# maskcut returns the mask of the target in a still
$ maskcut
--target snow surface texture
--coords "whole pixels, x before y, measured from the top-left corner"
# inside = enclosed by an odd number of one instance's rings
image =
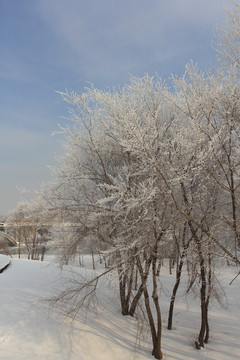
[[[60,318],[57,310],[48,311],[49,305],[43,299],[50,296],[58,286],[56,280],[63,276],[70,276],[70,272],[60,273],[56,266],[49,263],[13,258],[10,266],[4,273],[0,274],[1,299],[0,312],[0,360],[7,360],[125,360],[139,359],[137,360],[154,359],[151,355],[151,344],[147,338],[149,336],[148,331],[143,332],[145,339],[141,341],[140,348],[138,338],[139,330],[135,319],[121,316],[117,292],[113,286],[114,279],[104,281],[98,291],[98,302],[94,310],[78,315],[74,322],[64,321]],[[221,284],[225,287],[227,302],[223,299],[227,308],[221,308],[215,301],[210,308],[210,322],[211,338],[205,349],[199,350],[194,349],[194,341],[199,330],[200,317],[199,312],[199,298],[192,296],[184,297],[184,286],[179,290],[172,331],[168,331],[166,327],[169,299],[174,281],[174,274],[169,276],[167,268],[163,267],[161,271],[161,291],[163,322],[163,339],[162,339],[164,359],[169,360],[200,360],[204,359],[235,360],[239,359],[240,310],[240,276],[229,286],[231,280],[237,272],[236,268],[226,268],[220,275]],[[84,261],[87,265],[87,257]]]

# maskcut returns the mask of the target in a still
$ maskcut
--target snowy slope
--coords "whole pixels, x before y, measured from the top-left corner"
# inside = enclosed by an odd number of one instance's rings
[[[59,317],[57,311],[49,311],[47,302],[41,300],[53,293],[58,285],[56,280],[60,278],[61,274],[56,267],[48,263],[21,259],[12,259],[12,264],[10,268],[0,275],[1,296],[0,301],[0,360],[113,360],[153,359],[151,355],[151,344],[145,339],[139,349],[138,342],[138,332],[135,319],[121,316],[117,293],[108,281],[104,282],[98,292],[98,303],[94,310],[80,314],[72,324],[68,321],[63,322]],[[187,308],[183,293],[183,289],[176,306],[173,331],[166,330],[166,324],[169,296],[174,277],[168,274],[167,269],[163,268],[161,277],[162,285],[161,295],[162,299],[163,327],[163,350],[165,359],[170,360],[216,359],[223,360],[239,360],[240,308],[240,280],[236,279],[232,285],[227,285],[236,273],[236,269],[228,269],[222,273],[221,283],[226,285],[228,300],[228,305],[225,310],[216,305],[211,307],[210,314],[210,323],[212,334],[209,344],[202,350],[196,350],[193,345],[193,340],[199,329],[199,303],[197,298],[189,297]],[[149,332],[143,331],[143,335],[147,336]]]

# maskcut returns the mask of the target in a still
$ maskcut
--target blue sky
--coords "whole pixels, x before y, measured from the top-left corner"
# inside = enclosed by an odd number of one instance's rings
[[[74,90],[81,93],[90,82],[97,88],[109,89],[121,86],[128,81],[130,75],[158,74],[166,80],[172,74],[183,75],[185,65],[191,58],[203,71],[216,64],[216,56],[212,46],[216,27],[222,25],[225,18],[224,6],[230,6],[229,0],[42,0],[0,0],[0,124],[1,128],[0,149],[0,214],[5,214],[16,206],[18,201],[29,196],[17,189],[22,188],[32,191],[39,188],[40,184],[51,179],[48,165],[55,164],[55,157],[62,152],[60,136],[51,136],[58,128],[58,124],[65,124],[63,117],[67,115],[67,107],[55,91]]]

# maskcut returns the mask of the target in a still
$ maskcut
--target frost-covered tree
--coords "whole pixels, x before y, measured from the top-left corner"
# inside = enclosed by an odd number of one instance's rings
[[[123,314],[134,313],[132,306],[136,306],[139,299],[143,294],[153,340],[153,355],[157,358],[161,358],[161,315],[157,287],[157,261],[167,253],[173,242],[173,236],[169,236],[178,223],[187,226],[187,239],[178,243],[182,255],[186,254],[186,246],[191,240],[191,248],[188,252],[198,263],[198,269],[201,282],[201,297],[202,323],[198,341],[201,347],[208,336],[207,310],[212,287],[212,257],[216,246],[238,263],[237,259],[232,253],[232,241],[224,242],[221,230],[230,216],[228,234],[237,234],[237,208],[238,174],[238,163],[237,159],[238,147],[236,115],[238,111],[237,97],[238,91],[238,83],[232,83],[234,78],[227,77],[221,78],[219,74],[205,77],[193,65],[188,65],[184,77],[180,79],[174,78],[175,92],[169,91],[161,82],[147,76],[143,78],[132,77],[131,82],[118,92],[103,92],[93,88],[81,95],[62,93],[64,98],[72,107],[71,113],[74,127],[65,129],[66,139],[66,155],[61,160],[61,165],[56,174],[57,180],[48,199],[53,209],[57,209],[58,220],[70,221],[78,230],[74,239],[69,237],[69,243],[63,247],[63,255],[75,253],[78,246],[91,237],[101,251],[105,247],[104,253],[112,267],[117,270],[119,278],[120,296]],[[134,294],[133,285],[134,274],[139,274],[140,286]],[[149,283],[152,279],[153,304],[149,302]],[[152,305],[158,315],[156,325],[153,318]],[[228,94],[231,85],[232,95]],[[225,197],[230,194],[228,202]],[[235,212],[232,211],[235,203]]]
[[[177,276],[170,303],[170,325],[174,302],[185,257],[188,263],[189,277],[189,290],[198,279],[201,304],[201,324],[196,346],[202,348],[209,338],[208,307],[214,287],[214,265],[222,256],[226,256],[238,265],[239,235],[239,190],[240,186],[239,161],[239,69],[237,44],[239,40],[239,6],[235,2],[236,12],[229,12],[229,24],[219,35],[218,51],[225,65],[214,74],[203,75],[193,64],[188,64],[182,78],[173,77],[173,86],[170,90],[159,80],[146,75],[142,78],[134,77],[119,91],[103,91],[93,88],[88,89],[81,95],[66,92],[60,94],[71,108],[70,114],[72,125],[62,130],[65,135],[65,154],[60,160],[60,165],[55,174],[55,180],[45,196],[48,210],[53,214],[55,224],[68,225],[68,236],[59,236],[59,228],[55,233],[55,248],[62,263],[67,261],[78,252],[79,248],[93,247],[107,258],[109,269],[104,272],[115,271],[118,276],[121,308],[124,315],[133,315],[142,297],[145,305],[145,311],[152,337],[153,355],[158,359],[162,359],[161,342],[162,325],[158,287],[159,261],[165,257],[171,258],[173,249],[177,249],[179,259]]]
[[[235,68],[239,77],[240,73],[240,5],[238,0],[231,0],[233,7],[226,9],[227,17],[225,24],[222,28],[218,29],[217,35],[216,48],[218,58],[223,68],[229,71],[229,68]]]
[[[47,239],[48,235],[49,221],[49,217],[46,210],[43,200],[39,195],[31,202],[23,202],[19,203],[15,209],[10,212],[7,219],[8,225],[8,230],[16,239],[19,245],[18,254],[20,259],[21,253],[21,246],[24,244],[26,247],[28,254],[28,258],[36,260],[41,254],[41,260],[43,260],[45,252]]]
[[[146,76],[146,79],[133,79],[131,85],[124,88],[121,94],[103,93],[95,89],[91,89],[81,96],[74,94],[63,94],[64,98],[73,106],[72,117],[75,125],[73,129],[66,129],[66,155],[61,160],[61,165],[56,174],[57,181],[51,188],[51,195],[48,199],[49,204],[56,213],[56,221],[64,220],[79,228],[79,238],[69,238],[69,243],[62,248],[63,257],[67,254],[74,254],[80,242],[85,243],[87,238],[92,237],[97,242],[100,249],[106,247],[104,254],[111,266],[118,271],[121,304],[123,314],[129,314],[133,315],[141,295],[144,296],[147,315],[149,319],[153,342],[153,353],[156,358],[161,358],[161,315],[158,298],[157,285],[157,262],[160,251],[164,251],[164,233],[171,226],[173,213],[168,206],[168,196],[161,184],[162,180],[155,170],[149,173],[149,166],[145,167],[141,152],[135,151],[128,147],[133,145],[129,142],[135,130],[139,130],[141,139],[146,138],[147,143],[155,141],[155,152],[160,154],[158,147],[158,139],[164,138],[171,121],[171,114],[164,110],[161,93],[155,89],[153,80]],[[149,289],[147,285],[150,275],[153,283],[153,304],[158,315],[156,325],[149,300]],[[133,280],[139,277],[139,284],[133,291]],[[163,164],[167,154],[166,148],[161,160]],[[162,121],[166,113],[166,120]]]

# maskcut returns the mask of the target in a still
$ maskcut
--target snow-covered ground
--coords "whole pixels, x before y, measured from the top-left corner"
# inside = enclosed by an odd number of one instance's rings
[[[79,314],[73,323],[59,318],[57,309],[49,311],[49,304],[42,300],[52,294],[58,286],[58,280],[62,276],[56,266],[47,261],[42,262],[13,258],[11,262],[11,266],[4,272],[0,274],[0,360],[7,360],[139,360],[154,359],[151,355],[151,344],[148,339],[148,331],[139,328],[134,318],[121,316],[117,292],[113,285],[114,280],[104,281],[98,291],[98,302],[93,310]],[[200,360],[204,359],[219,360],[235,360],[240,359],[240,276],[234,281],[232,285],[228,285],[237,272],[237,268],[227,268],[222,270],[219,275],[220,283],[225,289],[227,300],[222,295],[222,300],[225,304],[225,308],[220,307],[215,301],[211,306],[209,315],[211,335],[210,341],[203,350],[196,350],[193,343],[199,330],[199,299],[190,294],[187,299],[184,295],[184,285],[180,289],[175,309],[175,313],[172,332],[166,329],[166,325],[170,292],[174,281],[174,274],[169,276],[167,268],[162,267],[161,272],[161,306],[163,317],[163,346],[164,359],[171,360]],[[139,337],[141,333],[144,338],[139,347]],[[88,265],[88,257],[83,257],[84,264]],[[64,276],[71,274],[65,271]]]

